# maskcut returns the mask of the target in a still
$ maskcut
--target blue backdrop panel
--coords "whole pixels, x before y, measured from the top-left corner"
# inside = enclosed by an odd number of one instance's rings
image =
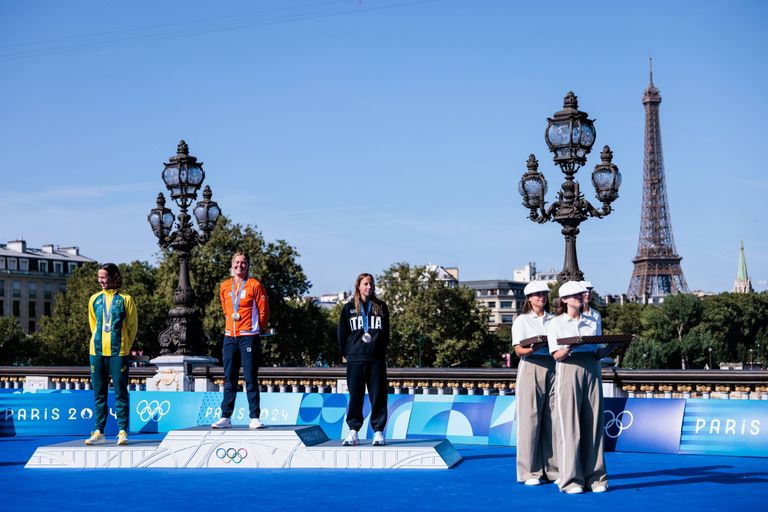
[[[388,419],[385,434],[386,439],[406,439],[414,401],[414,395],[408,395],[394,394],[388,396]]]
[[[93,391],[51,391],[31,393],[0,393],[0,437],[51,435],[85,435],[94,429]],[[111,392],[107,398],[110,409],[105,430],[106,435],[116,435],[117,429],[114,413],[114,397]]]
[[[628,451],[658,453],[678,453],[681,426],[685,407],[685,400],[679,399],[652,400],[646,399],[614,398],[606,398],[604,411],[605,449],[609,451]]]
[[[442,438],[446,436],[448,429],[448,422],[453,402],[453,396],[435,395],[414,395],[414,399],[407,431],[406,439],[427,439]]]
[[[764,401],[689,399],[686,405],[679,453],[755,456],[768,457],[768,402]]]
[[[145,433],[167,432],[174,429],[187,428],[196,424],[195,420],[201,411],[205,393],[191,393],[147,391],[136,391],[130,393],[131,400],[130,417],[130,430]]]
[[[514,396],[497,396],[495,401],[488,434],[488,445],[503,445],[516,446],[516,431],[517,427],[516,408],[516,401]]]
[[[296,424],[301,425],[320,425],[331,439],[341,439],[348,400],[348,395],[344,394],[334,394],[308,393],[303,395],[298,410],[298,419]]]

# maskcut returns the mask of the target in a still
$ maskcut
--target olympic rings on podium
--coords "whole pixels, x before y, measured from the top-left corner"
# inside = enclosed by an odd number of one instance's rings
[[[239,464],[247,457],[248,453],[246,449],[242,448],[236,449],[232,447],[226,449],[221,447],[216,450],[215,455],[217,458],[226,464],[232,463]]]

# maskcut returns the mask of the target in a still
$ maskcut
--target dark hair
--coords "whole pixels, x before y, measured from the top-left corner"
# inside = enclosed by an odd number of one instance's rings
[[[100,270],[103,270],[107,272],[107,282],[106,289],[119,289],[122,285],[122,278],[121,274],[117,265],[113,263],[106,263],[100,266]]]
[[[372,292],[370,298],[373,304],[373,310],[374,314],[380,314],[381,312],[380,302],[375,293],[375,281],[373,275],[366,273],[361,273],[356,279],[354,287],[354,300],[355,308],[359,311],[362,300],[359,289],[359,285],[364,278],[371,278]]]
[[[530,302],[529,297],[530,296],[526,296],[526,298],[522,314],[526,314],[533,310],[533,308]],[[549,305],[549,294],[547,294],[547,300],[543,306],[543,310],[548,313],[550,312]]]

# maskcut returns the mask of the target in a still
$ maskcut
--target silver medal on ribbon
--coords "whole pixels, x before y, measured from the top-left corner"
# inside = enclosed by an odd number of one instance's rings
[[[104,324],[103,327],[103,331],[106,332],[110,332],[111,330],[111,326],[108,324]]]
[[[365,343],[369,343],[373,340],[372,339],[371,335],[367,332],[363,334],[362,341]]]
[[[238,312],[234,312],[231,316],[231,318],[235,321],[239,321],[241,317],[240,316]]]

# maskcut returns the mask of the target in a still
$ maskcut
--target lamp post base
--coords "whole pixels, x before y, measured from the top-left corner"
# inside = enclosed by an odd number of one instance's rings
[[[157,372],[153,377],[146,379],[146,387],[147,391],[197,391],[192,374],[194,368],[201,366],[213,366],[217,362],[216,358],[205,356],[173,355],[164,355],[150,360],[157,368]],[[206,389],[203,391],[210,391]]]

